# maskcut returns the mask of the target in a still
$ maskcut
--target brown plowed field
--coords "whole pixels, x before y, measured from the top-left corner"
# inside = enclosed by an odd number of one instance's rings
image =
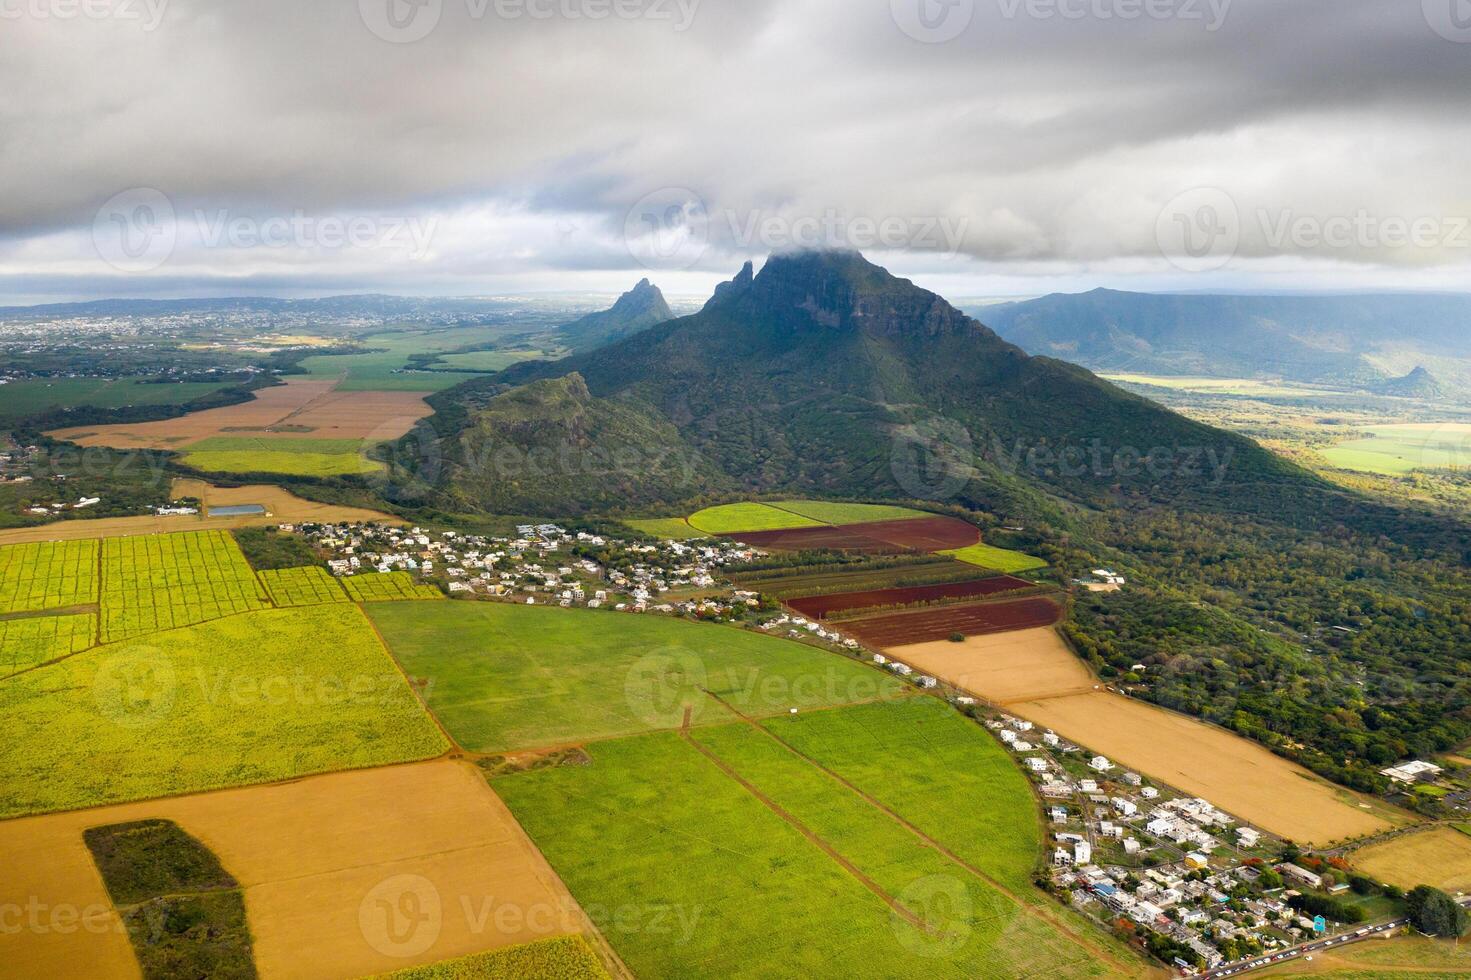
[[[242,886],[258,971],[263,978],[352,978],[383,973],[558,935],[587,931],[579,907],[478,771],[465,762],[442,761],[309,778],[298,782],[0,822],[0,907],[39,908],[41,928],[0,929],[0,977],[138,977],[138,967],[81,836],[85,828],[156,817],[170,819],[211,848]],[[70,920],[58,929],[50,917],[73,909],[91,915],[92,929]]]
[[[970,581],[811,596],[789,600],[786,604],[807,616],[820,619],[832,613],[878,607],[895,606],[946,599],[957,599],[989,596],[1034,587],[1034,583],[1011,576],[994,576]]]
[[[1062,608],[1053,601],[1043,598],[1028,598],[1010,601],[946,606],[938,609],[878,616],[845,622],[841,626],[841,631],[868,645],[881,648],[947,639],[954,633],[973,636],[1054,625],[1062,617]]]
[[[722,535],[754,547],[775,550],[811,550],[822,549],[872,553],[929,552],[964,548],[981,542],[980,530],[962,520],[946,517],[930,517],[837,526],[809,527]]]
[[[971,637],[962,643],[935,641],[891,648],[893,656],[914,668],[999,705],[1005,705],[1015,701],[1091,692],[1100,684],[1084,662],[1067,647],[1055,629],[1046,627]]]
[[[150,422],[65,428],[48,433],[51,437],[85,446],[103,446],[126,449],[175,449],[211,437],[248,436],[313,439],[359,439],[376,442],[399,438],[408,432],[416,421],[432,413],[421,392],[334,392],[335,382],[291,380],[279,386],[259,390],[250,402],[193,413],[179,418]]]

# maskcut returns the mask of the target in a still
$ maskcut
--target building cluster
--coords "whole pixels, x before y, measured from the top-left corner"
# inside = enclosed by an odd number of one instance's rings
[[[1091,592],[1118,592],[1127,582],[1126,578],[1108,569],[1095,569],[1086,577],[1073,580],[1075,584]]]
[[[775,635],[781,635],[791,638],[814,638],[842,646],[850,650],[856,650],[860,647],[857,641],[845,637],[836,631],[829,629],[819,622],[810,620],[797,614],[784,612],[761,623],[760,630]],[[754,599],[759,598],[759,593],[753,592],[736,593]],[[888,663],[882,656],[875,656],[874,660],[881,665]]]
[[[571,532],[555,524],[524,525],[508,536],[477,535],[373,524],[283,525],[285,531],[301,531],[313,545],[328,555],[328,568],[339,577],[371,572],[403,571],[442,587],[448,594],[554,606],[687,615],[705,618],[726,618],[759,606],[759,596],[721,583],[719,570],[751,560],[758,553],[735,542],[716,539],[693,542],[666,541],[655,543],[628,542],[585,532]]]

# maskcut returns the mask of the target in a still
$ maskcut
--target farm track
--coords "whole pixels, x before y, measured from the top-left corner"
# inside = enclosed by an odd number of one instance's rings
[[[756,720],[745,715],[716,694],[706,691],[711,698],[721,703],[744,723],[774,741],[789,753],[811,765],[885,815],[954,864],[979,879],[1014,903],[1021,911],[1038,919],[1068,937],[1123,974],[1136,973],[1139,967],[1125,964],[1108,951],[1097,946],[1084,934],[1063,921],[1043,905],[1029,901],[981,869],[971,864],[883,803],[819,761],[807,755]]]

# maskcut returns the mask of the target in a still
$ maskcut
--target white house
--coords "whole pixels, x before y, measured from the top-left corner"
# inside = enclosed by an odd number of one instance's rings
[[[1085,865],[1091,862],[1092,855],[1091,846],[1086,840],[1075,842],[1073,856],[1074,862],[1078,865]]]
[[[1113,768],[1113,764],[1106,757],[1099,755],[1090,760],[1089,765],[1093,770],[1104,774]]]

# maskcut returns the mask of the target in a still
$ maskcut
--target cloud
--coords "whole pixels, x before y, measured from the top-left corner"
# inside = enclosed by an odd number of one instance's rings
[[[1046,282],[1138,276],[1153,283],[1278,282],[1293,269],[1312,282],[1440,284],[1465,271],[1471,244],[1454,226],[1471,208],[1462,167],[1471,124],[1471,46],[1437,32],[1434,5],[1363,0],[582,0],[258,0],[108,0],[102,16],[61,16],[65,0],[0,0],[0,180],[0,283],[134,282],[363,283],[382,290],[562,279],[570,289],[596,276],[654,268],[726,275],[734,262],[808,233],[881,252],[918,274]],[[146,271],[121,271],[99,254],[93,229],[100,207],[130,188],[157,188],[179,221],[166,262]],[[415,222],[435,230],[423,255],[372,243],[332,248],[297,234],[268,247],[199,234],[199,213],[250,223]],[[647,227],[635,209],[672,187],[689,193],[666,240],[629,246],[627,228]],[[1227,263],[1200,273],[1190,241],[1161,242],[1161,235],[1223,233]],[[1202,187],[1222,190],[1230,208],[1170,215],[1181,194]],[[915,23],[940,24],[950,40],[926,44]],[[1436,230],[1399,245],[1397,225],[1427,229]],[[939,20],[916,21],[905,12],[923,2]]]

